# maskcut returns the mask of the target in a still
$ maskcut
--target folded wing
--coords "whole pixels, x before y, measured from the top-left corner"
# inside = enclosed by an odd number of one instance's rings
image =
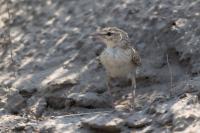
[[[137,65],[137,66],[141,66],[141,59],[139,54],[134,48],[130,48],[132,49],[132,59],[133,63]]]

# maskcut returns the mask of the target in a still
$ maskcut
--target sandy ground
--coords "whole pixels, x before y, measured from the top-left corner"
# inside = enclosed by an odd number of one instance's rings
[[[200,79],[199,75],[200,69],[200,44],[199,40],[200,36],[200,0],[155,0],[151,1],[143,0],[138,1],[132,0],[55,0],[48,0],[22,1],[13,0],[9,5],[11,18],[9,27],[8,12],[5,0],[0,0],[0,50],[0,132],[36,132],[75,133],[79,132],[83,133],[104,132],[122,132],[126,133],[133,132],[156,133],[160,132],[167,133],[173,132],[198,133],[200,128],[199,115]],[[104,45],[90,38],[90,33],[94,32],[98,27],[104,27],[106,26],[116,26],[128,32],[132,42],[132,46],[138,50],[142,59],[142,66],[137,70],[136,111],[133,113],[129,111],[129,104],[131,93],[131,89],[126,81],[116,80],[113,84],[112,91],[115,103],[115,110],[111,108],[111,98],[106,94],[105,75],[105,71],[97,58],[105,47]],[[12,43],[10,45],[8,37],[10,29]],[[11,58],[11,50],[13,62]],[[170,89],[172,93],[170,96]]]

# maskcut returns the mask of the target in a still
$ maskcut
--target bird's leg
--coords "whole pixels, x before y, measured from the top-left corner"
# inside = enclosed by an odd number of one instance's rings
[[[135,93],[136,89],[136,81],[134,76],[132,79],[131,85],[132,91],[132,96],[131,107],[134,112],[135,106],[135,99],[136,91]]]
[[[111,91],[111,82],[110,84],[111,80],[111,77],[107,76],[106,84],[108,93],[111,99],[112,108],[114,108],[114,104],[113,97]]]

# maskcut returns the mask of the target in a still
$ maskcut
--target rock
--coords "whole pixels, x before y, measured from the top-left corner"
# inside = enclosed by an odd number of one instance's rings
[[[162,128],[155,132],[158,133],[156,132],[161,133],[172,133],[172,129],[169,127],[164,127],[166,128]],[[152,132],[151,131],[151,133],[152,133]]]
[[[147,126],[143,128],[142,129],[141,133],[152,133],[156,132],[155,129],[156,128],[152,125],[148,125],[150,126]]]
[[[164,92],[162,93],[155,97],[155,98],[152,103],[155,103],[160,104],[165,102],[171,97],[168,95],[164,94]]]
[[[173,114],[171,113],[167,113],[163,114],[157,117],[157,123],[162,126],[171,125],[172,125],[173,118]]]
[[[25,129],[26,125],[25,123],[20,123],[18,124],[17,124],[11,129],[15,132],[21,132]]]
[[[28,119],[24,117],[16,115],[6,114],[4,114],[4,115],[0,117],[1,118],[0,123],[0,132],[3,133],[9,133],[13,132],[11,133],[16,132],[14,133],[19,132],[17,133],[22,132],[23,128],[24,130],[25,124],[25,122],[26,124]]]
[[[86,92],[92,92],[96,93],[101,94],[105,92],[106,92],[106,87],[105,86],[101,84],[102,85],[96,84],[89,84],[88,86],[87,84],[86,90],[87,88]]]
[[[48,106],[54,109],[62,109],[66,107],[66,99],[68,99],[62,96],[48,96],[46,97],[47,105]]]
[[[33,126],[29,125],[26,125],[26,127],[24,129],[26,133],[31,133],[36,132],[36,131]]]
[[[40,117],[45,110],[46,106],[47,108],[47,103],[45,99],[46,98],[33,96],[29,99],[28,99],[27,103],[28,109],[30,112],[28,113],[30,113],[37,117]]]
[[[188,98],[187,105],[191,105],[199,103],[198,102],[198,96],[197,95],[187,94],[186,92],[186,94]]]
[[[192,124],[195,119],[196,118],[192,116],[187,118],[181,117],[173,119],[173,130],[176,131],[182,131],[186,129],[190,124],[191,126],[191,122]]]
[[[147,113],[150,114],[157,114],[158,115],[166,113],[168,109],[168,104],[155,104],[151,105],[147,110]]]
[[[109,100],[109,98],[102,94],[93,93],[91,92],[86,92],[88,93],[81,94],[77,93],[73,93],[68,96],[68,98],[75,102],[75,105],[83,107],[91,108],[102,107],[100,108],[105,107],[109,107],[110,105],[110,101],[112,100]]]
[[[25,100],[18,92],[14,92],[13,94],[8,95],[7,100],[5,107],[5,108],[8,112],[16,114],[20,112],[25,106],[26,105]]]
[[[179,19],[175,21],[175,25],[180,28],[184,27],[187,23],[187,19],[181,18],[179,18]]]
[[[124,120],[111,114],[102,114],[95,116],[89,119],[85,120],[82,122],[82,126],[85,127],[96,130],[103,132],[111,132],[115,133],[120,132],[122,127],[124,124]]]
[[[128,127],[135,128],[142,128],[146,126],[151,124],[152,120],[153,119],[148,118],[148,116],[146,116],[143,114],[138,113],[136,114],[135,114],[131,116],[126,120],[126,124]]]
[[[43,127],[42,130],[41,128],[39,132],[42,133],[55,133],[55,128],[57,127]]]
[[[183,131],[184,130],[188,127],[188,123],[185,121],[177,121],[173,124],[174,126],[174,131]]]
[[[8,79],[3,82],[3,85],[9,88],[11,88],[14,81],[14,79],[12,78],[10,79]]]
[[[4,102],[6,101],[2,101],[5,99],[1,98],[0,99],[0,108],[4,107],[6,103]],[[1,89],[1,88],[0,87],[0,89]]]
[[[131,108],[126,105],[116,105],[115,108],[117,111],[129,111],[130,109]]]
[[[37,89],[33,87],[28,89],[23,88],[19,90],[19,94],[21,95],[25,98],[30,98],[33,94],[37,92]]]
[[[161,104],[163,105],[157,105],[156,110],[157,115],[158,114],[162,114],[166,113],[168,108],[166,107],[169,105],[165,104]]]
[[[0,108],[0,116],[4,115],[5,114],[7,113],[5,111],[4,108]]]
[[[148,107],[148,110],[147,108],[146,113],[151,115],[155,113],[156,113],[156,109],[155,105],[150,105],[152,106]]]
[[[65,88],[69,88],[77,84],[78,82],[78,80],[76,79],[68,79],[62,78],[60,79],[59,79],[49,82],[47,86],[44,90],[47,92],[53,92],[58,91]]]
[[[199,85],[199,80],[200,78],[198,77],[197,77],[192,80],[188,80],[187,82],[183,81],[179,82],[175,87],[174,90],[176,90],[176,95],[177,95],[181,98],[185,97],[186,96],[188,95],[185,93],[192,93],[197,92],[199,91],[200,83]]]

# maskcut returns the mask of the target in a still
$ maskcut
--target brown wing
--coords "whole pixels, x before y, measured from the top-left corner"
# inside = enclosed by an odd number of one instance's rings
[[[132,59],[133,63],[137,65],[137,66],[141,66],[141,59],[139,54],[134,48],[130,48],[132,49]]]

